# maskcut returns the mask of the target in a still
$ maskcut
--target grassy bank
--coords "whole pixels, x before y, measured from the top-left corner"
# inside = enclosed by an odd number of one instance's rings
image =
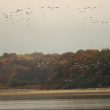
[[[0,99],[41,99],[50,98],[48,99],[55,98],[93,98],[100,97],[98,98],[107,97],[107,98],[110,97],[110,88],[102,88],[100,89],[83,89],[67,90],[43,90],[27,89],[8,89],[0,90]]]

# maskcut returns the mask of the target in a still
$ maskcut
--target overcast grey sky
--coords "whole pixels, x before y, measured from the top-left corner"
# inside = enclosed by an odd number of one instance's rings
[[[73,52],[79,49],[95,49],[110,48],[110,0],[0,0],[0,54],[4,53],[5,52],[28,53],[35,52],[33,51],[48,53],[56,53],[56,52],[60,53],[64,52],[73,51]],[[8,21],[6,19],[6,14],[8,17],[12,14],[14,20],[14,24],[12,24],[12,19]],[[27,14],[25,12],[29,11],[29,10],[33,12],[29,15],[25,15]],[[24,10],[22,11],[14,14],[17,10],[17,9]],[[29,16],[29,22],[26,21],[28,17]]]

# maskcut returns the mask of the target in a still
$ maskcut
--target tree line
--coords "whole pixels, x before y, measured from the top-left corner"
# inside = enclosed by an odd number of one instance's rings
[[[110,87],[110,49],[104,49],[100,50],[78,50],[77,52],[73,53],[74,52],[69,52],[61,54],[45,54],[36,52],[29,54],[24,54],[8,53],[4,53],[4,54],[0,56],[0,88],[27,88],[46,89],[67,89],[86,88],[91,88],[106,87]]]

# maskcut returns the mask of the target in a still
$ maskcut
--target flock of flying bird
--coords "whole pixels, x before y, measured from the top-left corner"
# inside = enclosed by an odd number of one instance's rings
[[[110,23],[106,20],[100,20],[98,19],[94,16],[87,16],[87,14],[85,14],[89,11],[94,11],[98,8],[102,7],[102,5],[98,5],[100,6],[96,6],[90,7],[89,6],[82,8],[77,8],[77,9],[79,13],[84,15],[84,19],[87,20],[88,20],[92,23],[95,24],[99,23],[102,24],[106,24]]]
[[[104,7],[101,5],[98,6],[88,6],[81,8],[77,8],[77,11],[81,14],[83,15],[85,20],[89,20],[90,23],[95,24],[99,24],[97,23],[102,24],[109,24],[109,21],[102,19],[104,20],[98,19],[94,16],[87,16],[88,14],[88,12],[94,11],[98,8]],[[43,6],[40,8],[45,9],[47,9],[52,10],[61,8],[62,7],[56,6],[49,6],[45,7]],[[67,5],[67,8],[71,8],[71,6],[69,5]],[[44,16],[46,15],[41,15]],[[87,12],[87,13],[86,14],[86,12]]]
[[[17,9],[14,11],[13,11],[8,14],[6,13],[2,13],[6,22],[9,23],[13,24],[20,23],[24,22],[25,23],[29,24],[31,20],[31,15],[32,13],[31,8],[27,7],[29,8],[21,9]],[[89,16],[87,13],[91,11],[95,11],[97,8],[101,8],[103,6],[101,5],[97,6],[89,6],[81,8],[77,8],[77,11],[81,14],[82,14],[85,20],[90,20],[88,21],[94,24],[100,23],[101,24],[109,24],[109,22],[105,20],[99,20],[95,18],[97,17],[93,16]],[[51,10],[59,9],[62,7],[58,6],[42,6],[39,8],[46,10],[46,9]],[[67,5],[67,8],[70,8],[70,5]],[[42,14],[42,16],[45,16],[45,14]]]
[[[8,13],[2,13],[5,21],[8,23],[14,24],[19,23],[25,22],[25,23],[29,24],[31,20],[31,16],[32,12],[30,8],[25,8],[27,9],[16,9],[15,11],[11,11],[11,12],[7,14]]]

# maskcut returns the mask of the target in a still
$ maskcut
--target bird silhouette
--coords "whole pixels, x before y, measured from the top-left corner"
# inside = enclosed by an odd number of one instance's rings
[[[27,11],[26,14],[30,15],[29,11],[28,13]]]
[[[24,10],[18,9],[17,9],[16,13],[23,11]]]
[[[8,15],[4,13],[3,14],[5,18],[8,18]]]
[[[45,8],[43,6],[40,8]]]
[[[56,6],[55,8],[61,8],[57,6]]]

